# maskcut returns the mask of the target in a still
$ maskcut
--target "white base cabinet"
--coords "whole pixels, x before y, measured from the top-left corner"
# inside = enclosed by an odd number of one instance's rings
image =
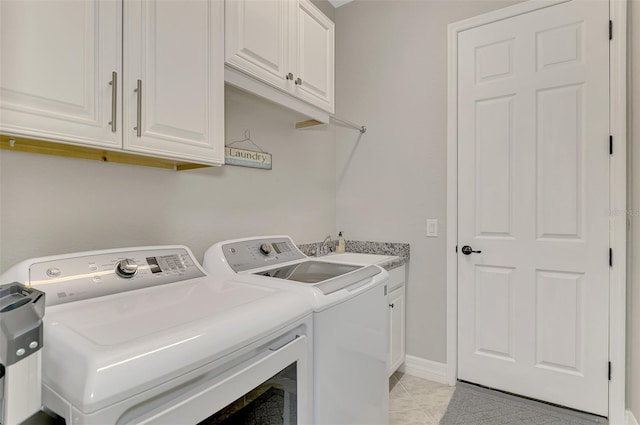
[[[406,308],[405,265],[389,271],[389,286],[390,290],[388,298],[389,304],[389,327],[390,331],[389,338],[389,352],[388,354],[389,376],[393,374],[405,361],[405,326]]]
[[[224,161],[224,3],[217,0],[126,0],[69,0],[65,1],[0,1],[0,64],[0,133],[8,135],[129,152],[212,165],[221,165]]]

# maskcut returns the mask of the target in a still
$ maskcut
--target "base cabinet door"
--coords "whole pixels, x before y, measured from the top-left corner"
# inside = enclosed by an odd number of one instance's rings
[[[86,145],[115,148],[121,147],[121,124],[118,118],[120,113],[121,45],[122,2],[113,0],[67,0],[63,1],[0,1],[0,133]]]
[[[402,364],[405,359],[405,287],[404,285],[393,290],[389,295],[390,334],[389,355],[389,375],[393,374]]]
[[[126,76],[123,89],[124,149],[161,157],[175,158],[212,164],[222,164],[224,160],[224,3],[217,0],[166,0],[156,1],[133,0],[125,2],[124,55]]]

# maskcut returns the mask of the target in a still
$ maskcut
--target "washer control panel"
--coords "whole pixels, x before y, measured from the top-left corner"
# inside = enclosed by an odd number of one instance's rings
[[[162,248],[126,251],[101,252],[80,254],[76,257],[62,256],[58,259],[53,258],[46,261],[32,263],[29,268],[29,286],[47,293],[46,306],[54,305],[163,284],[167,284],[205,276],[205,275],[188,249],[181,247]]]
[[[260,238],[229,243],[222,245],[222,250],[228,265],[236,272],[250,270],[274,264],[278,264],[294,260],[301,259],[306,257],[296,246],[291,239],[284,237],[277,238]]]

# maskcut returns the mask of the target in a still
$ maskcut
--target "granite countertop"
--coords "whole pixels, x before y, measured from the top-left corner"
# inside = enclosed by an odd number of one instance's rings
[[[410,260],[410,245],[407,243],[359,241],[345,240],[345,253],[353,253],[370,254],[396,257],[379,265],[388,270],[390,270],[401,266]],[[297,246],[305,255],[312,256],[315,249],[320,242],[303,244]],[[338,241],[332,240],[330,246],[334,252]]]
[[[404,265],[406,263],[403,257],[398,257],[379,265],[384,268],[388,271]]]

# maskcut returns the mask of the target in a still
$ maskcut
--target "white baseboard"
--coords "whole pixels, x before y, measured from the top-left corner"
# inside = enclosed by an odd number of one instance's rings
[[[441,363],[410,355],[406,355],[404,364],[398,369],[403,373],[436,382],[446,384],[450,384],[447,375],[447,367],[446,363]]]
[[[630,410],[626,410],[626,425],[640,425],[633,414]]]

